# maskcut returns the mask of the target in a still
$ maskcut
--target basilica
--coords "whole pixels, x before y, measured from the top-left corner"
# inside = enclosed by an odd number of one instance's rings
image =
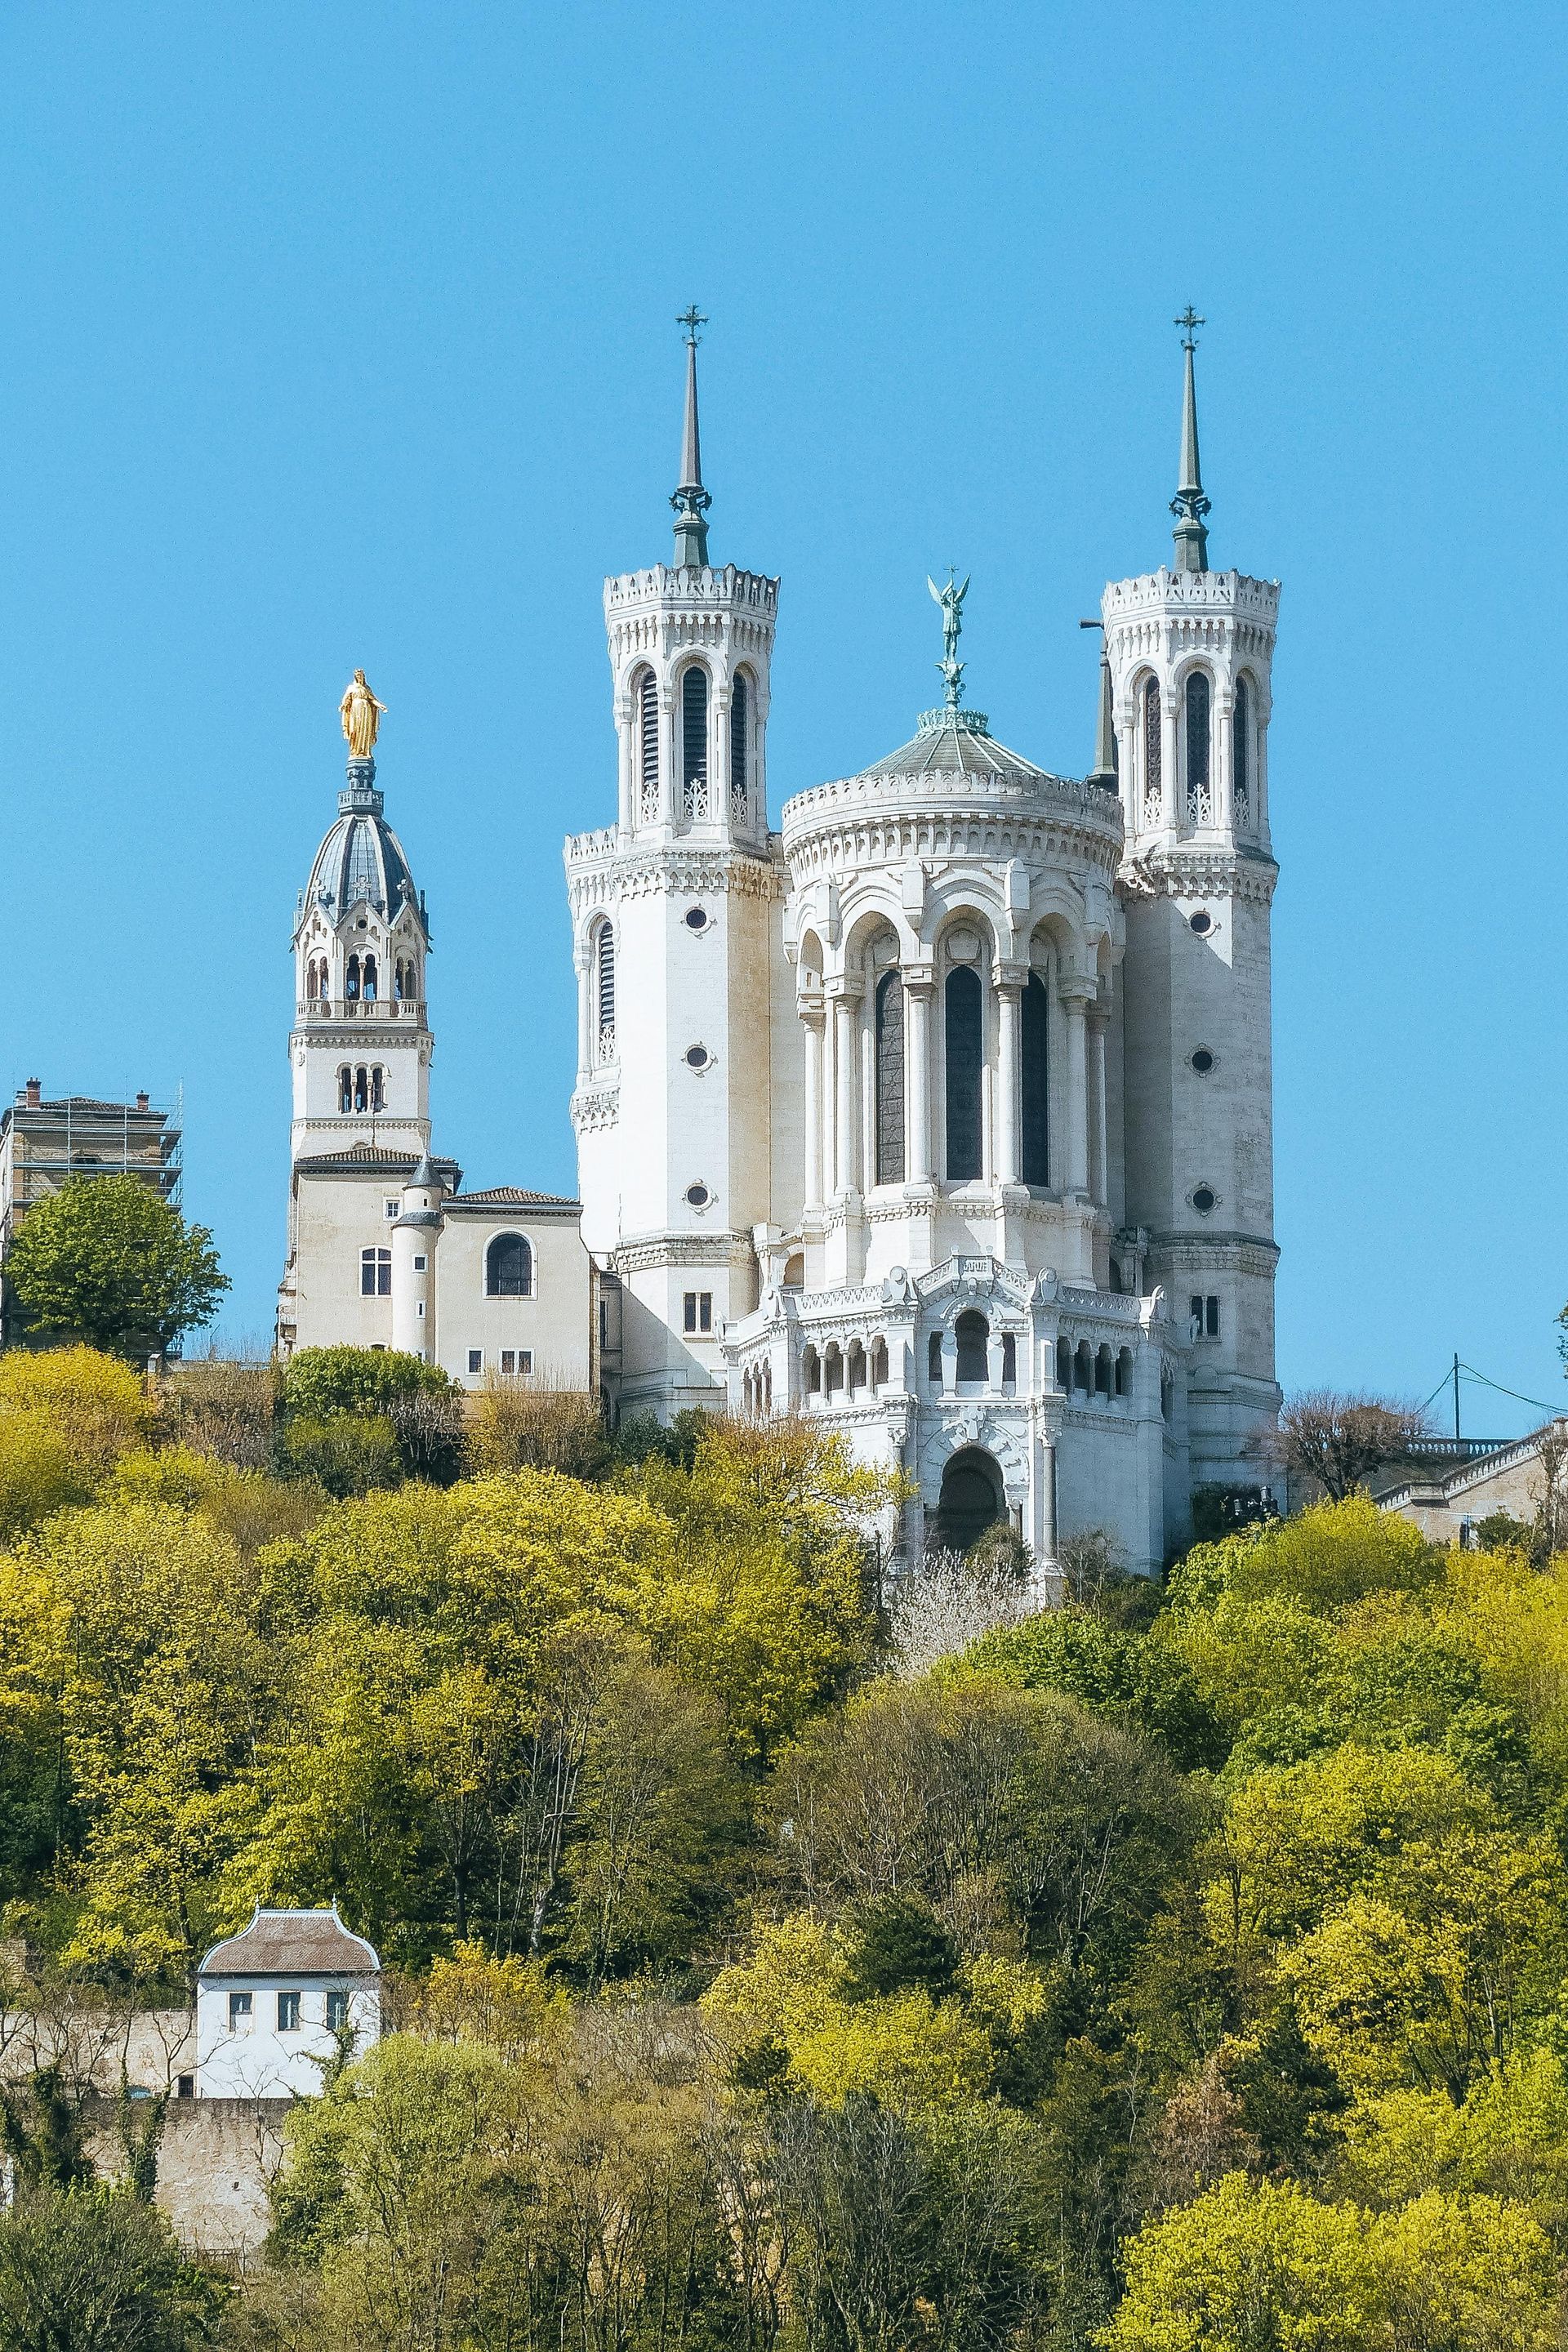
[[[612,1413],[721,1407],[750,1416],[820,1415],[862,1459],[903,1470],[910,1491],[894,1547],[964,1546],[994,1519],[1011,1520],[1047,1570],[1066,1533],[1109,1528],[1136,1569],[1155,1570],[1192,1528],[1194,1497],[1256,1494],[1279,1408],[1274,1350],[1268,730],[1279,584],[1210,564],[1189,310],[1173,558],[1103,592],[1098,749],[1088,777],[1061,777],[1007,747],[966,698],[960,648],[965,583],[931,583],[942,615],[943,697],[884,758],[793,795],[769,825],[766,743],[779,580],[712,559],[700,449],[695,311],[687,316],[685,414],[671,561],[610,578],[604,592],[618,768],[613,821],[565,844],[578,1011],[578,1203],[512,1188],[465,1196],[455,1162],[433,1157],[427,1103],[426,915],[374,785],[375,704],[361,675],[343,699],[349,780],[297,914],[293,1209],[279,1331],[284,1347],[327,1336],[417,1348],[469,1382],[514,1370],[600,1389]]]

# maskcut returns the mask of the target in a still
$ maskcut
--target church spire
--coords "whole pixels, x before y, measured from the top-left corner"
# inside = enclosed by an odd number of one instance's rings
[[[680,482],[670,501],[676,512],[674,561],[676,567],[705,567],[708,562],[708,528],[705,517],[711,501],[701,478],[696,362],[699,326],[708,322],[693,303],[676,322],[684,329],[688,352]]]
[[[1207,534],[1205,520],[1212,505],[1202,487],[1196,413],[1194,371],[1195,329],[1206,322],[1189,304],[1174,322],[1183,331],[1184,372],[1180,484],[1170,509],[1174,518],[1175,569],[1179,572],[1203,572],[1208,569]]]

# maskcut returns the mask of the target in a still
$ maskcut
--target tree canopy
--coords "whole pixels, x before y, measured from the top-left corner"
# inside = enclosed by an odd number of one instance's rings
[[[206,1227],[187,1223],[178,1209],[131,1173],[68,1177],[58,1192],[31,1204],[16,1233],[5,1264],[5,1279],[34,1339],[75,1339],[116,1355],[134,1358],[164,1353],[186,1332],[209,1321],[228,1285]]]

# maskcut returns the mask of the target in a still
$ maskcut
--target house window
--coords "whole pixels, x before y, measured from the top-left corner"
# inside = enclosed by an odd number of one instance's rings
[[[427,1255],[417,1253],[413,1258],[412,1264],[414,1272],[422,1273],[427,1271]]]
[[[363,1297],[390,1297],[392,1255],[390,1249],[372,1247],[361,1251],[361,1293]]]
[[[280,1990],[278,1995],[278,2031],[280,2034],[296,2032],[300,2030],[301,1996],[299,1990]]]
[[[532,1295],[532,1259],[530,1243],[521,1234],[497,1234],[490,1242],[486,1252],[486,1295],[496,1297],[523,1297]]]
[[[388,1220],[394,1220],[399,1215],[401,1204],[397,1197],[384,1197],[384,1215]]]
[[[468,1370],[469,1374],[477,1374],[483,1370],[483,1349],[471,1349],[468,1352]]]
[[[1194,1295],[1190,1298],[1190,1331],[1193,1339],[1218,1339],[1220,1335],[1220,1301],[1217,1295]]]
[[[712,1304],[711,1294],[708,1292],[689,1292],[684,1295],[683,1310],[683,1328],[686,1334],[710,1333],[712,1327]]]
[[[532,1365],[531,1350],[503,1349],[500,1354],[500,1370],[503,1376],[529,1375]]]
[[[234,2032],[247,2032],[251,2022],[253,2000],[251,1991],[231,1991],[228,1997],[228,2018],[230,2031]]]
[[[329,2031],[335,2032],[343,2031],[350,2022],[350,1995],[346,1990],[329,1990],[325,1997],[325,2022]]]

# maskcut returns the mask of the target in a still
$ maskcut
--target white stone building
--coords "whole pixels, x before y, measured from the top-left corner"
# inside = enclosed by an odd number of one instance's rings
[[[509,1185],[464,1194],[457,1161],[433,1155],[429,1093],[433,1043],[425,992],[431,944],[426,909],[400,842],[386,823],[373,756],[350,756],[338,816],[317,853],[295,917],[296,1011],[289,1045],[293,1096],[288,1262],[279,1297],[279,1350],[342,1343],[415,1351],[473,1389],[492,1376],[527,1376],[555,1388],[589,1391],[595,1386],[592,1265],[581,1241],[578,1202]]]
[[[212,1948],[199,1966],[196,1993],[195,2096],[200,2099],[269,2099],[318,2095],[322,2087],[322,2063],[333,2058],[342,2029],[353,2029],[356,2053],[374,2043],[380,2034],[380,1962],[374,1947],[344,1927],[334,1905],[326,1909],[257,1909],[248,1927]]]
[[[962,1540],[1006,1514],[1048,1564],[1061,1531],[1109,1525],[1140,1569],[1153,1570],[1185,1532],[1196,1487],[1256,1488],[1255,1436],[1276,1420],[1271,1122],[1268,732],[1278,583],[1209,567],[1188,316],[1175,563],[1105,589],[1098,764],[1087,780],[1062,778],[1005,747],[963,699],[959,588],[933,592],[943,605],[945,701],[897,751],[786,800],[776,833],[766,821],[766,733],[778,581],[709,560],[691,320],[674,562],[610,579],[604,593],[620,764],[616,823],[565,845],[581,1015],[574,1109],[585,1244],[620,1279],[620,1410],[723,1403],[752,1414],[822,1413],[868,1459],[902,1465],[919,1486],[900,1540]]]

